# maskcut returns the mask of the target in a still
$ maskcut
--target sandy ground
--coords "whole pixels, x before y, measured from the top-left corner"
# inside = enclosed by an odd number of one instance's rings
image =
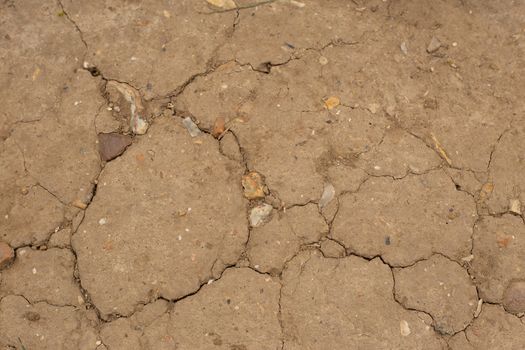
[[[425,0],[264,0],[92,0],[1,0],[0,11],[0,348],[25,350],[48,349],[179,349],[255,350],[260,349],[381,349],[522,350],[525,346],[525,132],[525,1]]]

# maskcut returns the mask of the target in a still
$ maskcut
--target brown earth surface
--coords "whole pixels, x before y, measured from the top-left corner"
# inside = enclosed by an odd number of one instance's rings
[[[523,350],[525,339],[525,2],[516,0],[488,1],[460,0],[56,0],[0,0],[0,270],[0,348],[26,350],[206,349],[229,350],[378,349]]]

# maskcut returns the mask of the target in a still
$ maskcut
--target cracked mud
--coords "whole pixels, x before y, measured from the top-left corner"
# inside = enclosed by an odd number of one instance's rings
[[[521,350],[525,341],[525,120],[525,3],[517,1],[300,0],[84,1],[75,0],[15,1],[0,2],[0,91],[3,101],[0,122],[0,349],[105,349],[216,349],[233,350],[366,349]]]

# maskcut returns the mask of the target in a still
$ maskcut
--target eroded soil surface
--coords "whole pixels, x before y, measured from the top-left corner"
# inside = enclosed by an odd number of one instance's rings
[[[0,347],[7,350],[66,349],[96,350],[145,349],[290,350],[319,349],[448,349],[453,350],[524,349],[525,332],[525,1],[414,0],[92,0],[0,1],[0,287]]]

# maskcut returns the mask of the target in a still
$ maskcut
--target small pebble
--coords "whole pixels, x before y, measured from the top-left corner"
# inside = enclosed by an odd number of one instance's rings
[[[410,335],[411,331],[409,327],[408,322],[404,320],[401,320],[400,323],[400,331],[402,336],[406,336]]]
[[[340,105],[340,99],[337,97],[335,95],[324,100],[324,105],[326,109],[331,110],[336,107]]]
[[[400,46],[400,48],[403,54],[406,55],[408,54],[408,49],[406,43],[407,42],[402,42]]]
[[[5,242],[0,241],[0,270],[7,266],[13,261],[15,257],[14,250]]]
[[[305,3],[300,2],[295,0],[291,0],[290,3],[300,8],[302,8],[306,6]]]
[[[474,259],[474,255],[468,255],[470,256],[463,257],[461,260],[465,262],[470,262]]]
[[[265,187],[264,182],[262,176],[258,173],[253,171],[243,176],[241,181],[243,188],[244,192],[244,196],[248,199],[256,199],[265,197]]]
[[[333,185],[329,183],[325,184],[323,192],[321,197],[318,203],[319,208],[321,209],[325,207],[328,203],[332,201],[335,195],[335,189]]]
[[[480,314],[482,310],[483,299],[479,299],[478,302],[477,307],[474,313],[474,317],[477,318]]]
[[[505,291],[504,291],[502,304],[507,311],[514,314],[525,312],[525,280],[512,280],[509,284]]]
[[[432,38],[429,44],[426,49],[428,53],[433,53],[437,51],[441,46],[441,42],[435,37],[432,37]]]
[[[319,63],[322,65],[326,65],[328,63],[328,59],[326,57],[322,56],[320,56],[319,59]]]
[[[521,210],[521,204],[519,200],[520,199],[511,199],[509,205],[509,211],[512,213],[519,215],[521,215],[522,211]]]
[[[80,200],[81,199],[77,199],[72,202],[72,204],[73,206],[81,209],[85,209],[87,208],[87,204]]]
[[[39,314],[36,312],[30,311],[28,311],[24,313],[23,317],[28,320],[31,321],[38,321],[40,318],[40,314]]]
[[[274,208],[270,205],[265,203],[256,207],[255,207],[251,210],[249,219],[250,221],[250,225],[253,227],[257,227],[263,224],[268,217],[271,213],[273,209]]]
[[[142,135],[146,133],[149,127],[149,124],[143,119],[139,116],[137,115],[134,119],[133,125],[132,126],[132,130],[135,134],[140,135]]]
[[[368,106],[368,110],[373,114],[376,114],[379,109],[380,109],[380,105],[376,103],[373,103]]]
[[[98,143],[99,153],[102,160],[107,162],[121,155],[132,142],[131,137],[127,135],[123,135],[116,133],[102,133],[98,135]]]
[[[223,117],[217,117],[214,124],[212,132],[212,135],[216,138],[217,138],[222,134],[224,133],[225,129],[225,118]]]
[[[189,133],[191,137],[195,137],[201,134],[201,132],[200,130],[190,117],[187,117],[183,119],[182,123]]]

